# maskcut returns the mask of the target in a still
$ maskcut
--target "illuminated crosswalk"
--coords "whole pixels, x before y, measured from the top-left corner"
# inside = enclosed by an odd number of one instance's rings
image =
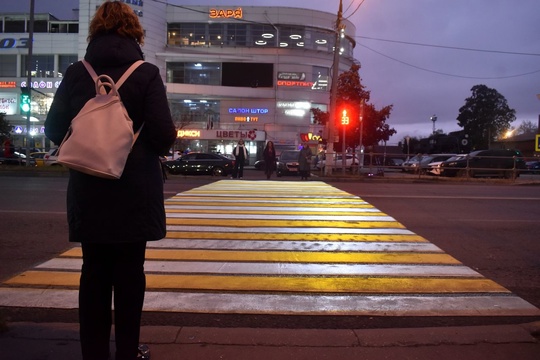
[[[176,195],[166,201],[168,234],[166,239],[148,244],[146,267],[147,287],[144,311],[211,313],[266,314],[413,316],[538,316],[540,310],[496,283],[467,267],[422,237],[410,231],[392,217],[383,213],[360,198],[321,182],[288,182],[223,180]],[[0,306],[23,306],[43,308],[76,308],[81,254],[80,248],[76,247],[26,272],[8,280],[0,286]]]

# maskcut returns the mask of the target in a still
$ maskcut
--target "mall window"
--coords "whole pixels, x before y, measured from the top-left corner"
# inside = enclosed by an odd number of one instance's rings
[[[228,23],[230,24],[226,24],[226,44],[230,46],[247,46],[247,33],[248,25],[242,24],[234,24]]]
[[[15,55],[0,55],[0,77],[17,77],[17,56]]]
[[[74,54],[72,55],[60,55],[59,57],[58,72],[57,76],[59,77],[63,77],[68,67],[72,64],[78,61],[78,56]]]
[[[252,25],[251,28],[252,41],[252,45],[264,47],[276,47],[277,40],[276,31],[272,26],[264,25]]]
[[[206,32],[206,24],[200,23],[172,23],[168,25],[168,45],[185,46],[202,46],[208,44]]]
[[[274,87],[273,79],[274,77],[273,64],[269,63],[223,63],[222,80],[222,86],[245,87],[251,87],[255,88],[262,87]]]
[[[188,63],[167,62],[167,82],[172,83],[206,85],[220,85],[221,79],[221,63],[200,63],[198,62]]]
[[[296,27],[282,26],[280,27],[279,42],[279,47],[298,48],[303,48],[305,45],[305,39],[304,28]]]
[[[54,33],[78,33],[79,28],[79,24],[76,22],[50,22],[49,26],[50,28],[49,32]]]
[[[56,75],[54,71],[54,55],[32,55],[32,63],[30,67],[32,77],[40,77],[44,78],[55,77]],[[21,56],[22,65],[21,63],[22,75],[24,77],[28,76],[27,67],[27,55]]]
[[[170,104],[171,114],[176,127],[178,129],[188,128],[193,129],[208,129],[219,128],[219,122],[220,102],[202,99],[171,99]]]
[[[24,19],[18,19],[7,17],[5,18],[4,19],[5,23],[4,24],[4,32],[9,33],[25,33],[26,31],[26,20]]]
[[[222,24],[209,24],[209,43],[210,45],[219,46],[223,45],[225,43],[224,34],[224,30]]]

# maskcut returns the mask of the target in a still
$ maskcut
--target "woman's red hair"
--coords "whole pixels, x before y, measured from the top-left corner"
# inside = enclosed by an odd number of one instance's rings
[[[135,39],[141,46],[144,41],[144,31],[137,16],[132,8],[124,3],[119,1],[106,1],[98,8],[89,26],[88,42],[97,36],[109,33],[116,33],[122,36]]]

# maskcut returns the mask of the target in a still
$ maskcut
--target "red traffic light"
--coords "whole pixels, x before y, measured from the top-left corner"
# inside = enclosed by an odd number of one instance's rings
[[[342,112],[341,120],[341,124],[344,125],[349,125],[349,117],[346,109],[345,108]]]

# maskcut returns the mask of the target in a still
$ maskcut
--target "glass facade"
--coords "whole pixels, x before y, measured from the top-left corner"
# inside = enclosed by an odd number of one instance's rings
[[[224,23],[168,23],[168,46],[225,46],[302,48],[323,51],[332,52],[335,41],[335,32],[317,28],[297,26],[274,26],[262,24]],[[353,43],[347,37],[341,40],[344,55],[353,57]]]

